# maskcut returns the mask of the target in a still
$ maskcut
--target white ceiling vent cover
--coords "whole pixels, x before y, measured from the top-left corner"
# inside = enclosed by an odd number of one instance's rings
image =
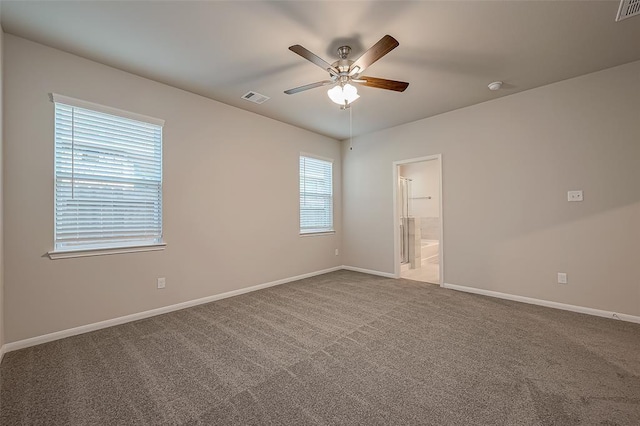
[[[616,18],[616,22],[629,18],[633,16],[640,15],[640,0],[621,0],[620,6]]]
[[[243,95],[242,98],[243,99],[253,102],[257,104],[261,104],[265,102],[271,98],[253,91],[250,91]]]

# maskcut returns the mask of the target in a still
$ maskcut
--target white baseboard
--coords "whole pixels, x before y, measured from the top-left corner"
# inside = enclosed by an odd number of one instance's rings
[[[538,299],[493,291],[445,283],[443,287],[449,289],[470,293],[478,294],[493,297],[520,302],[548,307],[602,317],[636,323],[640,324],[640,316],[636,316],[591,308]]]
[[[2,345],[1,347],[0,345],[0,365],[1,363],[5,353],[7,352],[6,347],[6,345]]]
[[[48,334],[5,344],[0,347],[0,363],[5,353],[97,330],[159,315],[227,298],[262,289],[335,271],[342,269],[390,278],[395,278],[395,274],[343,265],[322,270],[270,282],[202,298],[150,310],[94,323]],[[443,287],[449,289],[537,305],[603,317],[621,320],[640,324],[640,316],[635,316],[549,301],[470,287],[445,283]]]
[[[155,316],[215,301],[274,286],[335,271],[343,268],[340,266],[335,267],[291,277],[219,294],[150,310],[94,323],[31,338],[8,343],[2,346],[2,354],[13,351],[49,342],[56,340],[126,323]]]
[[[395,274],[391,273],[389,273],[373,270],[355,267],[351,266],[343,265],[341,269],[358,272],[374,275],[390,278],[396,278]]]

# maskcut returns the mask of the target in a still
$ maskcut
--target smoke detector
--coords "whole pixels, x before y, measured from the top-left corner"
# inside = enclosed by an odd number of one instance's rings
[[[500,81],[496,81],[489,84],[488,87],[490,90],[495,91],[499,90],[502,86],[503,84],[504,83]]]
[[[640,15],[640,0],[621,0],[621,1],[615,21],[617,22],[631,17],[633,16]]]

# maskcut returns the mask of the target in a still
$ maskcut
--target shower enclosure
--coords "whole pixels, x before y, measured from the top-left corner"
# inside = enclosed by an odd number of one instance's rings
[[[399,177],[398,186],[399,186],[398,195],[400,199],[400,224],[401,246],[401,263],[405,264],[409,262],[409,226],[408,221],[410,213],[411,184],[412,180],[404,177]]]

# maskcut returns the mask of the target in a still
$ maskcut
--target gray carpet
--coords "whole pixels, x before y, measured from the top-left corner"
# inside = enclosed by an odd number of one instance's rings
[[[5,425],[367,425],[640,425],[640,325],[451,291],[413,281],[387,279],[353,272],[339,271],[203,305],[6,354],[0,369],[0,424]]]

